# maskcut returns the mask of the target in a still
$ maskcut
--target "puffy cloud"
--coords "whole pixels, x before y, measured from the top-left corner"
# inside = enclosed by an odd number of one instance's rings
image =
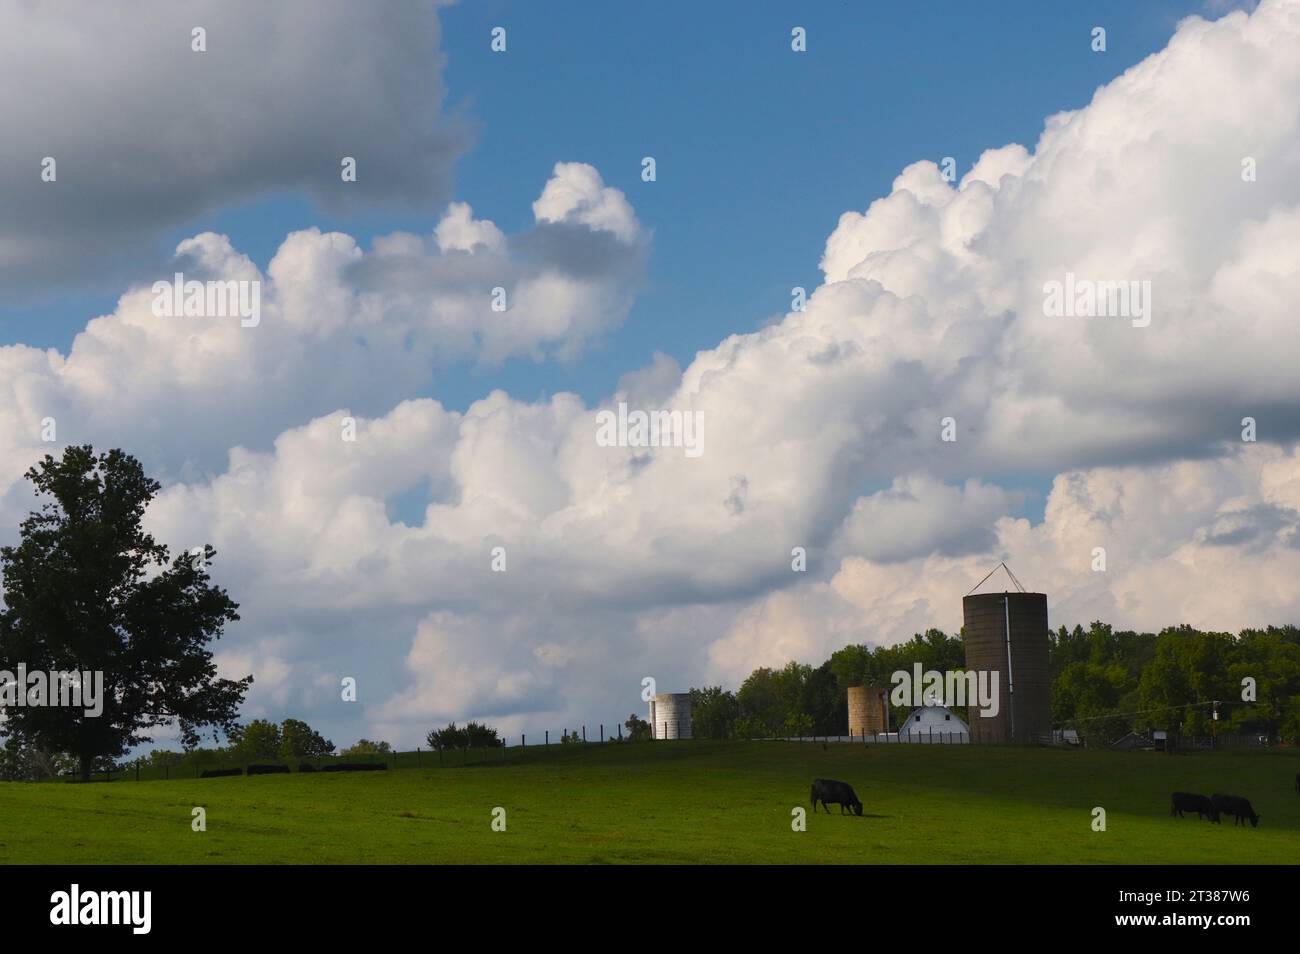
[[[612,233],[624,242],[631,242],[636,239],[639,229],[634,213],[622,193],[604,184],[600,177],[592,167],[581,163],[563,162],[555,164],[553,175],[538,200],[533,203],[534,216],[539,223],[575,223]]]
[[[40,421],[55,418],[59,442],[110,441],[132,448],[166,478],[190,479],[217,471],[232,445],[264,447],[285,428],[343,406],[362,414],[379,412],[427,386],[439,368],[468,360],[491,364],[512,357],[571,356],[624,319],[641,272],[645,247],[638,231],[632,244],[584,225],[545,226],[507,239],[491,222],[474,220],[468,205],[450,207],[432,237],[401,234],[382,237],[366,252],[350,236],[311,229],[288,235],[263,273],[224,236],[206,232],[179,243],[175,266],[160,278],[169,284],[178,271],[188,280],[258,282],[261,317],[249,328],[238,318],[158,316],[154,289],[138,287],[122,295],[113,313],[91,321],[66,354],[14,346],[0,350],[0,494],[44,451]],[[565,247],[575,243],[604,252],[606,268],[566,267]],[[494,288],[503,288],[505,311],[493,311]]]
[[[7,146],[0,154],[0,282],[11,294],[92,280],[109,263],[133,267],[150,260],[162,232],[187,227],[201,214],[278,191],[301,193],[330,209],[388,203],[429,208],[445,200],[451,165],[467,144],[467,130],[443,114],[438,4],[415,4],[388,11],[338,0],[287,0],[280,2],[197,0],[182,6],[162,0],[134,4],[131,16],[92,0],[53,5],[5,0],[0,38],[0,116]],[[57,182],[42,182],[41,163],[46,156],[57,161]],[[342,158],[357,159],[357,181],[341,181]],[[191,30],[205,28],[207,52],[192,51]]]
[[[884,562],[857,556],[846,558],[830,580],[818,580],[757,600],[708,650],[713,677],[736,681],[758,665],[778,666],[792,658],[817,662],[849,642],[892,644],[933,626],[955,634],[962,624],[961,598],[999,561],[1005,560],[1028,589],[1048,593],[1051,625],[1086,625],[1095,618],[1147,632],[1182,623],[1226,631],[1293,621],[1300,616],[1300,597],[1292,584],[1300,568],[1300,449],[1253,447],[1220,459],[1070,472],[1056,477],[1041,524],[1004,516],[992,520],[973,509],[955,532],[993,532],[989,547],[959,558],[934,552],[903,561]],[[1104,550],[1104,571],[1099,568],[1097,547]]]
[[[614,396],[592,408],[570,393],[526,403],[496,390],[458,414],[431,400],[401,400],[430,364],[452,355],[491,361],[508,354],[566,354],[620,317],[647,241],[624,202],[589,168],[560,163],[534,206],[535,227],[509,238],[456,205],[430,237],[391,235],[363,253],[349,237],[309,231],[290,236],[270,266],[261,353],[225,337],[176,330],[156,349],[141,292],[93,323],[68,357],[21,348],[0,350],[22,434],[48,405],[77,420],[98,412],[94,432],[188,456],[241,443],[196,396],[228,400],[225,415],[266,410],[265,446],[236,446],[221,472],[173,479],[148,516],[159,539],[215,543],[220,577],[246,606],[230,658],[275,638],[273,659],[312,659],[273,688],[301,699],[338,673],[361,673],[368,688],[361,718],[411,744],[436,720],[492,717],[515,731],[542,717],[553,727],[639,708],[640,677],[653,675],[663,689],[742,677],[756,665],[820,659],[850,640],[894,641],[931,626],[960,626],[960,597],[1000,558],[1050,597],[1054,624],[1102,619],[1143,629],[1179,622],[1226,628],[1294,619],[1300,476],[1300,390],[1289,366],[1300,339],[1289,304],[1300,290],[1300,270],[1285,254],[1300,241],[1300,183],[1285,174],[1300,147],[1293,105],[1300,93],[1300,3],[1276,1],[1214,22],[1187,19],[1166,48],[1098,91],[1087,108],[1051,117],[1033,151],[1015,144],[991,150],[954,186],[929,162],[904,168],[888,196],[840,219],[821,260],[826,279],[803,311],[699,353],[683,368],[664,356],[622,378]],[[1043,286],[1070,273],[1087,280],[1152,282],[1152,323],[1046,317]],[[619,403],[702,416],[704,453],[597,443],[597,413]],[[251,265],[213,236],[201,236],[185,251],[204,267],[241,274]],[[1019,518],[1018,481],[1054,479],[1042,522]],[[492,318],[483,291],[507,287],[512,310]],[[423,520],[396,520],[396,500],[423,502]],[[1261,445],[1239,441],[1242,417],[1256,417]],[[340,441],[340,420],[358,417],[357,441]],[[792,548],[808,549],[808,573],[792,572]],[[1259,180],[1242,181],[1242,156],[1257,160]],[[165,426],[185,415],[193,445]],[[492,572],[492,548],[505,548],[507,572]],[[1092,572],[1093,548],[1106,547],[1107,571]],[[953,417],[956,440],[942,440],[943,418]]]

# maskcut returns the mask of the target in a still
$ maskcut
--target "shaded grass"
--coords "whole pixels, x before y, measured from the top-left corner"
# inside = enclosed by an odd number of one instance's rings
[[[538,747],[479,765],[353,774],[308,774],[97,784],[0,784],[0,856],[12,863],[971,863],[1293,863],[1300,858],[1300,799],[1293,789],[1300,751],[1228,751],[1171,757],[1158,754],[960,746],[872,746],[808,743],[698,742]],[[1262,817],[1260,829],[1245,829],[1168,816],[1172,790],[1245,794]],[[807,800],[812,777],[839,778],[852,784],[865,804],[864,817],[813,814]],[[489,824],[496,805],[507,810],[507,832],[493,832]],[[207,811],[207,832],[191,831],[192,807]],[[790,830],[794,807],[807,809],[807,831]],[[1106,809],[1107,831],[1091,831],[1093,807]]]

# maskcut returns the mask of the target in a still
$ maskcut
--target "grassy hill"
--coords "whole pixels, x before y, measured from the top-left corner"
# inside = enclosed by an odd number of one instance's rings
[[[828,745],[804,743],[704,741],[511,749],[504,761],[359,774],[314,774],[89,784],[0,784],[0,857],[11,863],[619,863],[963,863],[1294,863],[1300,856],[1300,798],[1293,789],[1300,751],[1229,751],[1184,755],[979,747]],[[1262,817],[1258,830],[1169,817],[1169,793],[1174,790],[1245,794]],[[812,777],[839,778],[853,785],[866,805],[864,817],[812,814],[807,792]],[[507,810],[507,831],[491,831],[491,812],[498,805]],[[191,831],[193,806],[206,807],[207,832]],[[1107,809],[1107,832],[1091,831],[1093,806]],[[808,809],[806,832],[791,831],[791,809]]]

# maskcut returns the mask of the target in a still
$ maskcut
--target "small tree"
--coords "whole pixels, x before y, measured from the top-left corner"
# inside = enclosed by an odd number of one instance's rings
[[[388,742],[382,741],[371,741],[363,738],[349,748],[342,750],[342,755],[346,756],[391,754],[393,750]]]
[[[304,722],[290,718],[282,722],[280,728],[280,757],[285,758],[302,758],[321,757],[331,755],[335,748],[331,740],[326,739]]]
[[[431,748],[438,750],[449,750],[465,748],[469,745],[469,738],[467,730],[459,728],[452,721],[445,729],[431,731],[427,736],[426,740]]]
[[[627,738],[631,741],[644,741],[652,739],[653,735],[649,722],[640,718],[633,712],[624,724],[627,731]]]
[[[233,754],[238,758],[253,761],[267,761],[279,758],[282,744],[281,732],[276,724],[266,720],[258,719],[251,722],[238,733],[238,741],[232,748]]]
[[[494,727],[471,721],[465,727],[468,748],[487,748],[498,747],[503,743]]]

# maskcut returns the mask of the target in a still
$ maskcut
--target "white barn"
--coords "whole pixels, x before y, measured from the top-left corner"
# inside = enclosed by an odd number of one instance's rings
[[[928,705],[913,710],[899,730],[900,741],[945,743],[964,744],[969,742],[969,728],[960,718],[945,707]]]

